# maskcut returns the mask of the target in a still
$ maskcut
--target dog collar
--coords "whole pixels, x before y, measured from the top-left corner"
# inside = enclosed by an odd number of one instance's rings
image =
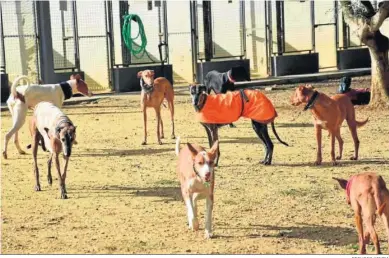
[[[154,89],[153,84],[151,85],[146,84],[143,79],[142,77],[140,80],[140,82],[141,90],[145,92],[146,93],[151,93]]]
[[[73,94],[73,92],[71,86],[70,87],[69,83],[66,82],[62,82],[59,84],[63,92],[65,98],[64,99],[66,100],[71,98]]]
[[[195,164],[193,161],[193,169],[196,175],[201,179],[201,177],[196,168],[195,169]]]
[[[232,78],[230,72],[231,74],[231,70],[227,72],[227,74],[228,78],[231,83],[235,83],[236,81]]]
[[[304,111],[308,110],[309,109],[313,108],[314,105],[319,95],[319,92],[317,91],[315,91],[309,100],[306,106],[304,107]]]

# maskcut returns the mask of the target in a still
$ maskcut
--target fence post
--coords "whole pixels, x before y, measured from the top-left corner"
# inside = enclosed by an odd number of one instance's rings
[[[203,9],[203,15],[204,35],[204,44],[205,50],[204,48],[205,56],[205,61],[209,61],[212,59],[213,55],[213,49],[212,28],[212,18],[211,5],[211,1],[202,1]]]
[[[242,34],[241,32],[242,42],[242,53],[245,59],[246,57],[246,26],[245,9],[245,2],[244,0],[240,0],[240,14],[241,26]]]
[[[6,73],[6,64],[5,49],[4,36],[3,23],[4,25],[3,21],[2,6],[0,1],[0,25],[1,45],[2,50],[1,54],[1,58],[3,62],[3,67],[0,67],[3,71],[2,72]]]
[[[284,37],[284,8],[283,1],[276,1],[276,16],[277,36],[277,49],[278,55],[282,55],[285,50],[284,47],[285,42]]]
[[[316,27],[315,24],[315,2],[312,0],[311,0],[310,5],[311,23],[311,29],[312,51],[314,52],[316,51],[315,32]]]
[[[198,50],[198,46],[197,21],[197,5],[196,1],[190,0],[189,4],[190,6],[190,14],[191,34],[192,64],[192,68],[193,82],[198,81],[196,80],[197,76],[197,70]]]
[[[50,12],[50,1],[36,1],[37,13],[37,22],[40,39],[39,49],[40,51],[40,57],[41,79],[46,83],[58,83],[55,79],[54,69],[53,52],[51,29]]]
[[[124,22],[124,21],[123,17],[128,14],[129,6],[128,1],[119,0],[119,5],[120,25],[120,35],[122,35],[122,30]],[[131,63],[131,55],[126,47],[125,43],[122,36],[121,37],[121,43],[122,59],[123,65],[130,65]]]

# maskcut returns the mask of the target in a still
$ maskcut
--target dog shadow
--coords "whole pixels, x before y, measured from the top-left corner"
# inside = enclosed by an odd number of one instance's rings
[[[132,156],[149,155],[158,154],[168,152],[173,152],[175,151],[171,148],[164,148],[158,149],[149,148],[145,149],[130,149],[126,150],[114,149],[86,149],[86,152],[83,152],[75,153],[74,156],[81,157],[92,157],[123,156]]]
[[[274,166],[298,167],[306,167],[306,166],[319,169],[325,167],[331,167],[335,168],[338,167],[346,167],[358,165],[372,165],[389,164],[389,160],[381,159],[367,159],[365,160],[355,160],[357,161],[351,160],[342,160],[338,161],[337,160],[338,164],[334,166],[331,161],[322,162],[322,164],[320,165],[315,165],[313,160],[309,162],[291,163],[273,163]]]
[[[118,185],[106,185],[99,187],[91,187],[73,188],[69,187],[69,191],[80,194],[85,193],[89,195],[84,198],[89,198],[91,194],[96,194],[99,196],[116,198],[121,196],[136,197],[158,197],[161,199],[152,201],[155,202],[162,202],[167,203],[171,202],[182,201],[181,193],[181,189],[179,187],[169,186],[142,187],[137,187]]]
[[[246,229],[250,230],[255,229],[264,231],[279,231],[273,234],[269,233],[255,234],[248,234],[247,236],[250,238],[264,238],[268,237],[281,238],[287,238],[304,239],[313,241],[317,241],[325,245],[347,246],[348,245],[357,243],[358,239],[354,228],[347,227],[315,225],[303,223],[298,226],[287,226],[265,225],[257,224],[259,225],[251,225],[251,227]]]

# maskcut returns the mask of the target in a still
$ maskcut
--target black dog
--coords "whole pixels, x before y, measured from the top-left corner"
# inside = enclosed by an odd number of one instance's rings
[[[340,85],[338,89],[338,93],[344,94],[348,96],[353,104],[354,105],[365,105],[369,104],[371,96],[370,89],[368,88],[360,88],[352,89],[351,86],[351,77],[345,76],[347,77],[342,77],[340,81]]]
[[[252,126],[255,132],[264,145],[266,153],[264,160],[259,163],[266,165],[270,165],[272,161],[273,151],[274,147],[272,142],[269,136],[268,131],[267,124],[260,123],[252,119]],[[207,91],[207,87],[203,85],[190,85],[190,94],[192,99],[192,103],[196,111],[196,112],[200,112],[204,106],[208,96]],[[226,124],[216,124],[204,123],[200,122],[204,127],[207,133],[209,144],[211,147],[215,141],[219,139],[218,136],[218,128]],[[272,130],[279,142],[287,146],[289,146],[288,144],[280,139],[276,131],[274,126],[274,122],[271,122]],[[244,101],[250,101],[245,98],[245,94],[242,89],[241,93],[242,101],[242,112],[244,108]],[[216,162],[216,167],[219,161],[220,155],[220,146],[219,146],[217,159]]]
[[[212,89],[215,94],[225,93],[228,91],[234,91],[235,87],[234,83],[241,81],[250,81],[250,77],[248,73],[244,67],[240,66],[236,67],[232,67],[229,71],[222,73],[214,70],[207,73],[204,79],[204,84],[207,89],[207,93],[210,94]],[[232,124],[230,124],[230,127],[236,127]]]

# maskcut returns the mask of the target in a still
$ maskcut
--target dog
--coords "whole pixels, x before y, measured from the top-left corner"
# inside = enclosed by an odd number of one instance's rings
[[[317,142],[317,158],[314,164],[319,166],[322,162],[322,154],[321,150],[322,134],[322,129],[328,130],[331,140],[331,157],[333,165],[337,165],[337,160],[342,160],[343,146],[343,141],[341,137],[340,130],[343,121],[346,120],[352,136],[354,144],[354,156],[349,159],[354,160],[358,160],[358,154],[360,142],[357,133],[357,127],[361,127],[368,122],[368,118],[361,122],[357,121],[355,117],[355,109],[349,98],[343,94],[338,94],[330,97],[313,89],[312,85],[305,85],[307,86],[300,85],[295,91],[291,98],[291,105],[298,106],[305,103],[304,111],[310,109],[313,115]],[[339,156],[335,157],[335,138],[337,139],[339,146]]]
[[[67,199],[67,194],[65,182],[69,158],[71,154],[73,144],[76,144],[76,127],[72,122],[57,106],[50,102],[39,102],[35,107],[33,117],[30,123],[30,132],[33,139],[32,144],[32,153],[34,161],[34,171],[36,183],[35,188],[36,191],[41,191],[41,188],[39,180],[39,171],[37,163],[37,159],[38,143],[41,142],[44,150],[46,149],[51,153],[48,161],[48,176],[47,176],[49,185],[53,184],[52,183],[51,166],[53,157],[54,158],[57,171],[58,171],[58,177],[61,194],[61,199]],[[59,158],[60,152],[63,152],[65,163],[62,175],[61,172]]]
[[[209,151],[198,145],[188,143],[180,151],[180,137],[177,137],[175,151],[178,158],[177,172],[181,187],[181,192],[187,208],[188,224],[190,230],[197,231],[199,228],[199,224],[197,216],[197,200],[206,198],[205,234],[205,238],[210,239],[212,236],[212,215],[214,199],[214,193],[215,175],[214,173],[215,161],[218,151],[218,141],[215,141],[213,145]]]
[[[143,113],[144,123],[144,139],[142,145],[147,145],[147,114],[146,109],[150,107],[154,108],[156,113],[157,119],[157,135],[158,143],[161,144],[164,137],[163,123],[161,117],[161,106],[165,98],[170,109],[172,130],[171,137],[173,139],[175,139],[174,126],[174,92],[173,87],[167,79],[163,77],[159,77],[154,80],[154,72],[155,71],[151,70],[138,71],[137,77],[140,78],[141,92],[141,108]]]
[[[204,84],[207,88],[207,93],[210,94],[212,90],[216,94],[223,94],[229,91],[234,91],[235,87],[234,83],[240,81],[251,81],[248,73],[244,67],[240,66],[236,67],[232,67],[229,71],[222,73],[214,70],[207,73],[204,79]],[[237,127],[233,123],[229,124],[230,128]]]
[[[346,76],[341,78],[341,82],[339,87],[338,89],[338,93],[347,95],[350,99],[353,105],[365,105],[369,104],[371,95],[370,89],[368,88],[359,88],[353,89],[349,86],[351,86],[351,77]]]
[[[70,80],[58,84],[34,85],[30,85],[30,82],[27,76],[20,76],[15,79],[11,87],[11,93],[7,101],[7,104],[13,120],[13,127],[6,133],[4,141],[3,156],[5,160],[8,157],[7,152],[8,142],[14,134],[14,142],[19,154],[26,154],[20,147],[18,137],[18,132],[25,122],[25,119],[27,114],[27,110],[35,107],[40,101],[47,101],[51,102],[58,107],[62,107],[64,100],[71,98],[74,94],[79,93],[89,97],[93,94],[89,90],[87,84],[82,80],[80,74],[70,75]],[[17,86],[20,80],[26,80],[28,85]]]
[[[374,227],[376,216],[376,212],[382,217],[389,239],[389,193],[384,180],[381,176],[371,172],[365,172],[352,176],[349,180],[341,179],[333,177],[346,192],[347,202],[351,206],[354,211],[355,219],[359,242],[359,254],[366,254],[366,249],[365,245],[369,243],[371,237],[375,247],[376,254],[381,254],[380,246],[378,237]],[[363,227],[363,221],[366,227],[364,231]]]
[[[275,130],[274,120],[278,115],[272,103],[264,94],[257,90],[253,90],[249,89],[237,91],[230,91],[224,94],[207,95],[207,88],[203,85],[191,85],[189,88],[193,106],[197,114],[197,118],[206,130],[210,147],[218,138],[218,128],[226,124],[236,121],[241,117],[251,118],[252,126],[257,135],[264,145],[266,153],[264,160],[259,163],[266,165],[271,165],[274,147],[268,133],[267,123],[271,123],[273,132],[280,143],[289,146],[286,142],[282,141]],[[220,156],[220,152],[218,147],[219,152],[216,164],[217,166]]]

